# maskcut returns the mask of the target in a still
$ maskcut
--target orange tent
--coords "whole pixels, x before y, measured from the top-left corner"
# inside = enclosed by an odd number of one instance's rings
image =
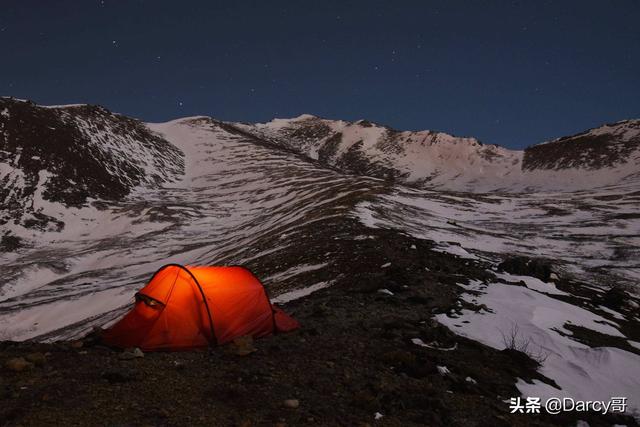
[[[137,293],[134,308],[104,333],[103,339],[107,344],[122,348],[138,347],[145,351],[166,350],[185,350],[205,347],[212,344],[222,344],[244,335],[259,337],[279,331],[290,331],[299,327],[298,322],[271,304],[263,284],[246,268],[237,266],[223,267],[187,267],[176,264],[169,264],[159,269],[144,288]]]

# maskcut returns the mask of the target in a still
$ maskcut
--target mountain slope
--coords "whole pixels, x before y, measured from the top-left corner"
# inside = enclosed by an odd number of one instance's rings
[[[425,188],[478,192],[495,191],[521,191],[544,190],[570,191],[614,184],[628,178],[638,178],[636,173],[640,168],[640,120],[626,121],[593,129],[576,136],[530,147],[523,151],[511,150],[495,145],[486,145],[473,138],[455,137],[442,132],[424,131],[415,132],[399,131],[363,120],[352,122],[321,119],[307,114],[293,119],[277,119],[265,124],[232,124],[237,128],[278,145],[306,155],[320,163],[348,173],[372,176]]]
[[[128,180],[129,174],[115,174],[127,191],[102,194],[99,189],[113,184],[107,173],[87,188],[86,201],[79,198],[32,206],[50,182],[43,181],[24,194],[25,204],[2,204],[8,220],[1,233],[23,239],[12,251],[0,252],[0,339],[48,341],[81,337],[95,325],[106,326],[129,308],[133,295],[159,266],[171,262],[186,264],[241,264],[250,267],[264,282],[274,300],[283,303],[305,298],[297,304],[310,316],[349,316],[349,324],[368,328],[366,337],[386,351],[419,349],[446,367],[450,357],[461,362],[454,367],[465,373],[464,364],[476,357],[490,358],[506,348],[498,338],[511,321],[519,323],[537,350],[550,355],[540,369],[548,382],[517,383],[518,372],[505,373],[498,364],[490,368],[523,393],[560,393],[551,380],[568,396],[599,397],[624,392],[640,407],[637,368],[640,364],[640,306],[637,291],[640,280],[640,188],[638,181],[622,179],[613,185],[576,192],[516,194],[455,193],[403,185],[393,181],[401,178],[388,156],[371,163],[359,148],[363,146],[389,156],[397,145],[368,146],[386,131],[370,124],[344,124],[341,130],[355,146],[319,147],[316,161],[308,159],[324,126],[307,138],[309,116],[297,119],[304,124],[281,123],[281,130],[223,123],[207,117],[192,117],[159,124],[145,124],[92,107],[30,108],[37,113],[27,125],[15,128],[7,145],[18,154],[23,144],[48,154],[50,140],[27,137],[46,134],[52,120],[66,121],[74,140],[65,142],[84,150],[86,120],[108,120],[110,127],[87,153],[104,171],[139,158],[156,165],[151,159],[174,160],[185,169],[141,173]],[[547,258],[556,279],[499,270],[500,263],[513,254]],[[490,148],[431,134],[428,154],[447,147],[475,147],[462,157],[442,157],[443,165],[459,159],[460,170],[470,157],[490,163]],[[454,332],[482,343],[463,347],[447,352],[414,344],[413,338],[441,341],[443,324],[449,328],[448,343]],[[52,168],[61,176],[77,166],[75,157],[49,155],[59,161],[35,166],[22,173],[38,176]],[[36,228],[24,220],[32,211],[57,219],[59,227]],[[608,296],[612,285],[627,287],[613,302]],[[21,173],[23,165],[8,155],[12,174]],[[315,305],[328,295],[343,302],[337,305]],[[558,166],[539,162],[532,171],[547,171]],[[298,126],[299,133],[289,139],[276,137]],[[483,389],[480,394],[499,403],[497,394]],[[343,323],[330,330],[345,340]],[[571,163],[568,170],[577,174],[588,169]],[[134,126],[135,139],[126,139],[126,127]],[[373,315],[366,304],[387,307]],[[71,191],[74,184],[66,180],[59,191]],[[507,165],[508,151],[496,162]],[[357,174],[345,174],[343,169],[352,167]],[[165,182],[147,179],[157,175]],[[307,152],[299,149],[308,140]]]
[[[64,207],[81,207],[90,199],[119,200],[139,186],[156,186],[161,183],[174,180],[183,173],[183,161],[181,152],[165,140],[151,133],[141,122],[114,114],[100,107],[83,105],[60,107],[40,107],[29,102],[0,97],[0,198],[3,208],[0,212],[0,226],[10,222],[30,228],[59,229],[64,226],[52,204]]]

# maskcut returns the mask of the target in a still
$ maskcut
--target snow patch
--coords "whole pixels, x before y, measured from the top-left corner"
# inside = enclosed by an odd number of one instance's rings
[[[274,298],[272,298],[272,302],[281,304],[305,297],[319,290],[329,287],[332,283],[331,281],[329,282],[320,282],[313,285],[307,287],[286,292],[279,295]]]
[[[465,301],[478,305],[486,305],[490,311],[463,310],[460,316],[452,318],[444,314],[436,315],[437,320],[459,334],[500,350],[505,348],[504,334],[508,335],[516,325],[520,339],[530,341],[529,349],[544,358],[540,372],[557,383],[561,391],[536,380],[532,385],[521,381],[517,385],[523,395],[540,397],[544,399],[551,397],[570,397],[583,400],[606,400],[619,395],[628,397],[631,411],[640,408],[640,355],[612,347],[590,347],[572,339],[572,333],[565,325],[581,326],[600,333],[617,337],[625,337],[618,329],[604,318],[586,310],[525,287],[493,283],[486,285],[479,282],[472,282],[465,287],[474,294],[464,294]]]

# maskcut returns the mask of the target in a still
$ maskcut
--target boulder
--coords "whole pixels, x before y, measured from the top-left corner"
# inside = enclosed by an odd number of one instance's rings
[[[142,358],[144,357],[144,353],[139,348],[135,347],[135,348],[126,349],[126,350],[119,354],[118,358],[121,360],[130,360],[138,358]]]
[[[545,282],[549,282],[552,273],[551,264],[547,261],[540,259],[534,259],[522,256],[507,257],[503,262],[498,265],[498,269],[516,275],[535,277]]]
[[[629,294],[625,291],[617,287],[613,287],[605,292],[603,296],[603,305],[610,308],[615,310],[619,309],[624,306],[626,301],[630,300]]]
[[[229,347],[230,352],[235,355],[242,356],[246,356],[257,351],[253,344],[253,339],[250,335],[239,337],[234,339],[232,343]]]

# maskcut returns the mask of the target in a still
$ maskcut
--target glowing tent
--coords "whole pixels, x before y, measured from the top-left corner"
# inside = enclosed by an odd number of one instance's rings
[[[148,284],[136,294],[136,301],[132,310],[104,333],[103,339],[107,344],[122,348],[138,347],[145,351],[164,350],[184,350],[206,347],[212,344],[222,344],[244,335],[259,337],[279,331],[284,332],[299,328],[299,323],[271,303],[263,285],[248,269],[239,266],[221,267],[187,267],[176,264],[169,264],[159,269],[153,276]]]

